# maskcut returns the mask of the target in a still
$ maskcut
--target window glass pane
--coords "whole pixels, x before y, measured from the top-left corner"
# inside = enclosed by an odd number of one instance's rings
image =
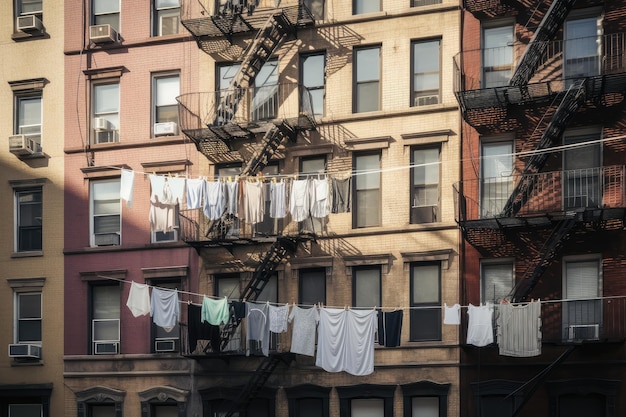
[[[119,14],[115,13],[116,14],[106,14],[98,15],[94,17],[94,24],[97,25],[103,25],[107,24],[117,31],[119,31]]]
[[[316,54],[303,57],[303,69],[302,71],[303,75],[302,84],[306,87],[318,87],[324,85],[324,74],[325,56],[322,54]]]
[[[226,89],[230,87],[231,80],[232,80],[239,70],[241,64],[232,64],[230,65],[223,65],[219,66],[219,82],[218,89],[223,90],[221,89]]]
[[[372,398],[370,399],[355,399],[351,400],[351,417],[384,417],[384,399]]]
[[[179,20],[180,12],[176,9],[167,9],[164,11],[159,12],[159,34],[160,36],[176,34],[179,32]]]
[[[355,163],[356,177],[355,181],[357,190],[376,189],[380,188],[380,158],[379,154],[373,154],[371,155],[360,155],[356,157]]]
[[[94,14],[112,13],[119,12],[119,0],[93,0],[93,8]]]
[[[120,192],[120,181],[108,181],[106,182],[94,182],[93,184],[94,200],[100,200],[104,201],[119,200]]]
[[[180,87],[179,76],[173,76],[169,77],[160,77],[155,79],[156,89],[156,105],[159,106],[167,105],[176,104],[176,97],[180,95]]]
[[[599,295],[598,281],[599,273],[599,263],[596,259],[591,261],[567,262],[566,265],[566,297],[569,299],[580,299],[598,297]]]
[[[94,93],[95,97],[94,104],[94,110],[96,114],[103,113],[117,112],[119,107],[119,84],[107,84],[103,85],[98,85],[94,86]]]
[[[178,417],[178,405],[173,404],[171,405],[160,405],[154,406],[154,412],[153,416],[156,417]]]
[[[90,412],[90,417],[116,417],[115,408],[113,404],[110,405],[93,405],[89,406]]]
[[[156,7],[157,9],[173,7],[179,7],[180,5],[180,0],[155,0]]]
[[[506,85],[510,79],[513,56],[513,28],[510,26],[502,26],[504,27],[489,28],[483,29],[483,62],[484,74],[483,87],[492,87]]]
[[[21,13],[24,14],[41,13],[43,9],[42,8],[42,0],[22,0],[20,1],[18,0],[18,3],[21,3]]]
[[[379,80],[380,73],[379,56],[379,48],[372,48],[368,49],[361,49],[356,51],[357,68],[356,77],[357,82]]]
[[[511,263],[494,264],[488,263],[484,263],[482,266],[482,302],[501,300],[507,296],[513,287],[513,264]]]
[[[300,270],[300,286],[299,303],[307,305],[312,305],[320,302],[325,303],[326,280],[325,271],[323,270]]]
[[[439,99],[425,100],[418,100],[419,97],[430,96],[438,96],[439,92],[440,76],[440,62],[439,53],[440,41],[436,41],[422,42],[414,44],[413,57],[413,69],[414,73],[413,88],[415,96],[414,105],[419,105],[436,104]]]
[[[300,164],[300,172],[303,174],[318,174],[325,173],[326,169],[326,157],[317,157],[315,158],[305,158],[301,159]]]
[[[413,281],[412,304],[439,303],[440,297],[440,288],[439,265],[421,265],[413,267]]]
[[[37,342],[41,341],[42,329],[42,325],[41,320],[28,320],[26,321],[20,321],[19,325],[18,334],[18,342]]]
[[[41,294],[37,293],[38,294],[19,294],[19,319],[36,318],[41,318]]]
[[[220,277],[216,280],[217,286],[217,290],[216,292],[218,297],[226,297],[236,299],[240,298],[240,288],[239,277]]]
[[[439,397],[412,397],[412,417],[439,417]]]
[[[120,290],[119,286],[111,286],[108,285],[104,286],[93,286],[93,319],[120,319]]]
[[[43,414],[42,405],[38,404],[9,404],[8,409],[9,407],[9,417],[41,417]]]
[[[320,398],[303,398],[297,400],[297,416],[302,417],[324,417],[323,406],[323,400]]]
[[[356,112],[362,112],[375,111],[379,109],[379,82],[377,81],[375,82],[361,83],[357,85],[356,98]]]
[[[257,297],[257,301],[262,302],[268,301],[271,302],[278,302],[278,281],[277,274],[275,273],[271,275],[271,276],[262,291]]]
[[[356,269],[354,279],[354,307],[373,307],[380,306],[380,268],[369,268],[365,269]]]
[[[21,128],[27,126],[37,125],[39,127],[36,132],[40,132],[41,118],[41,97],[34,97],[30,98],[19,98],[18,121],[18,127]],[[18,133],[37,133],[31,131],[23,132],[19,129]]]
[[[380,0],[355,0],[354,6],[355,10],[354,9],[354,14],[358,14],[369,13],[380,11]]]

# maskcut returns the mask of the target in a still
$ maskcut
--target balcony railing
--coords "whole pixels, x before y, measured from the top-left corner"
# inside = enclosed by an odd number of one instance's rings
[[[518,201],[526,201],[515,216],[530,216],[581,209],[602,208],[624,208],[626,204],[624,180],[625,180],[625,166],[609,166],[605,167],[540,173],[530,175],[533,186],[527,190],[523,196],[517,196]],[[517,183],[524,177],[520,174],[492,178],[465,180],[454,185],[457,222],[503,217],[502,211],[514,190]]]
[[[626,337],[626,297],[620,296],[618,297],[604,297],[577,299],[571,299],[555,301],[541,301],[541,329],[542,343],[591,343],[623,341]],[[467,338],[467,315],[462,315],[461,338],[463,344]],[[496,303],[494,313],[494,342],[498,343],[495,332],[498,314],[498,308]]]
[[[195,141],[207,140],[212,138],[225,139],[224,135],[239,136],[247,136],[249,131],[242,131],[237,127],[248,127],[253,125],[257,128],[262,124],[278,119],[289,121],[291,125],[296,127],[310,128],[313,120],[312,102],[310,92],[306,88],[294,83],[255,87],[228,89],[210,92],[200,92],[184,94],[178,97],[181,131]],[[221,134],[216,133],[216,129],[221,130]],[[232,129],[227,128],[230,124]]]
[[[545,83],[550,85],[530,91],[531,95],[547,95],[560,91],[570,85],[563,80],[622,73],[626,71],[626,33],[615,33],[601,36],[549,42],[541,58],[540,64],[528,84]],[[455,92],[459,93],[475,90],[495,88],[495,93],[502,101],[515,99],[515,97],[505,97],[504,91],[508,88],[508,84],[516,64],[520,64],[517,60],[521,57],[527,45],[516,41],[512,46],[465,51],[456,55],[454,59],[455,81]]]

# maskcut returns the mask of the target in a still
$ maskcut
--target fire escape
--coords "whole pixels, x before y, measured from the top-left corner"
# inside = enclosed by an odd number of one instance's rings
[[[519,158],[524,166],[515,165],[518,171],[509,184],[501,185],[499,191],[507,196],[496,212],[487,212],[481,208],[484,190],[480,180],[460,182],[457,189],[458,220],[466,241],[484,253],[495,254],[522,233],[527,232],[535,238],[541,236],[543,241],[533,261],[509,296],[514,302],[529,299],[532,290],[551,263],[558,258],[567,239],[586,227],[606,227],[613,219],[623,223],[624,205],[621,195],[609,202],[605,196],[600,205],[592,207],[581,204],[566,204],[553,197],[552,205],[544,204],[550,193],[558,194],[555,188],[562,187],[562,179],[546,181],[550,173],[543,172],[550,155],[546,150],[561,144],[565,130],[578,112],[585,107],[600,108],[609,101],[608,97],[615,94],[623,96],[626,91],[625,65],[604,65],[599,74],[567,79],[563,67],[565,48],[563,40],[556,48],[553,41],[576,0],[554,0],[544,13],[520,57],[507,85],[486,88],[472,80],[472,72],[479,72],[476,63],[484,59],[482,50],[474,57],[469,50],[462,52],[455,60],[457,75],[455,90],[465,121],[481,133],[511,131],[520,127],[538,109],[547,109],[536,130],[539,134],[530,138],[537,145],[532,149],[523,148],[527,156]],[[465,8],[479,18],[493,17],[508,10],[523,8],[523,3],[512,0],[465,0]],[[615,48],[610,40],[623,34],[614,34],[604,38],[601,62],[614,62],[614,55],[623,55],[623,48]],[[608,167],[604,167],[599,175],[601,183],[606,176]]]
[[[181,130],[211,162],[218,162],[225,158],[244,160],[240,175],[246,177],[257,175],[266,167],[281,145],[288,141],[295,142],[299,132],[316,128],[310,97],[307,90],[295,84],[271,86],[271,98],[260,99],[253,83],[264,64],[274,56],[286,41],[295,37],[298,29],[314,25],[314,19],[302,2],[288,3],[282,7],[261,7],[243,2],[226,1],[212,13],[206,10],[203,17],[181,21],[195,39],[200,49],[209,54],[217,53],[226,41],[231,45],[246,45],[239,59],[240,64],[227,89],[213,92],[184,94],[178,97]],[[255,301],[281,262],[296,252],[299,244],[316,239],[313,234],[299,232],[296,227],[296,232],[278,231],[268,250],[261,258],[241,296],[242,301]],[[219,246],[231,248],[235,245],[268,243],[267,235],[256,239],[254,234],[234,240],[225,240],[217,231],[233,220],[224,215],[221,219],[208,222],[199,216],[181,212],[181,237],[200,252],[204,249]],[[276,353],[264,358],[225,416],[241,414],[281,362],[290,363],[291,355]],[[221,330],[220,352],[227,348],[242,321],[233,314]]]

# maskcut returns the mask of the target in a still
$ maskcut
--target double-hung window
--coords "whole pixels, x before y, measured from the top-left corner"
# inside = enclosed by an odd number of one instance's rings
[[[40,187],[31,189],[15,189],[16,216],[15,229],[15,248],[16,252],[30,252],[42,250],[42,189]]]
[[[353,91],[353,113],[376,111],[380,109],[380,46],[376,46],[354,49]]]
[[[312,113],[315,117],[320,118],[324,115],[325,76],[325,53],[316,53],[301,56],[301,83],[304,88],[301,97],[301,111]]]
[[[440,152],[439,147],[430,147],[428,148],[413,148],[411,151],[411,163],[412,167],[411,184],[411,211],[410,220],[412,224],[436,222],[439,221],[439,193],[440,171]]]
[[[592,207],[600,207],[602,203],[602,189],[601,178],[602,153],[601,132],[599,128],[590,128],[581,130],[567,131],[563,136],[563,143],[567,149],[563,153],[563,204],[565,209]],[[581,144],[589,141],[587,145]]]
[[[410,303],[411,308],[410,313],[410,341],[436,341],[441,340],[441,270],[440,263],[436,263],[417,263],[411,264],[410,275]]]
[[[355,198],[353,199],[355,206],[353,213],[353,228],[359,228],[364,227],[379,226],[381,222],[381,205],[380,152],[357,154],[354,157],[354,173],[355,177],[353,183]]]
[[[381,266],[365,266],[361,267],[352,267],[353,277],[353,300],[352,305],[355,307],[372,308],[382,306],[381,289]]]
[[[511,77],[513,62],[513,25],[505,25],[507,26],[489,27],[483,28],[483,46],[482,51],[483,71],[482,88],[486,88],[497,87],[507,85]]]
[[[166,331],[163,327],[156,325],[153,321],[151,325],[152,343],[153,352],[157,353],[178,352],[180,349],[180,328],[178,322],[170,331]],[[149,283],[155,287],[162,288],[169,290],[174,290],[181,289],[181,284],[180,280],[166,280],[162,281],[152,281]]]
[[[254,80],[254,88],[251,107],[252,112],[251,116],[251,120],[268,120],[276,118],[278,112],[279,98],[279,87],[278,60],[274,59],[270,59],[262,66]]]
[[[325,155],[315,155],[317,156],[302,157],[300,160],[300,170],[299,170],[301,179],[305,179],[311,176],[317,175],[322,176],[326,175],[327,161]],[[326,224],[326,218],[317,218],[309,216],[300,223],[300,230],[319,232],[323,231]]]
[[[112,82],[110,83],[94,84],[92,91],[92,119],[93,143],[97,144],[115,142],[119,142],[120,110],[120,86],[119,82]]]
[[[94,354],[116,354],[120,352],[120,300],[121,294],[119,285],[94,284],[90,287],[91,291],[91,352]]]
[[[324,6],[325,0],[304,0],[304,4],[311,13],[312,17],[316,20],[322,20],[324,17]]]
[[[153,0],[153,36],[160,36],[177,34],[179,33],[180,13],[180,0]]]
[[[120,0],[93,0],[93,25],[101,25],[108,24],[119,33],[120,31]]]
[[[412,63],[412,106],[422,106],[440,103],[440,51],[441,41],[437,38],[436,40],[418,41],[412,43],[412,52],[413,56]]]
[[[120,245],[121,241],[121,214],[120,191],[120,179],[116,179],[95,181],[91,182],[90,204],[91,222],[91,246],[103,246]]]
[[[601,289],[601,259],[599,255],[592,255],[588,256],[564,259],[563,280],[563,295],[566,300],[563,307],[563,322],[564,340],[574,341],[589,340],[597,340],[602,327],[602,302],[598,297],[602,296]]]
[[[481,303],[491,302],[496,303],[508,296],[514,285],[514,265],[513,260],[501,259],[490,259],[481,261]]]
[[[309,305],[313,305],[317,303],[326,304],[326,273],[324,268],[312,268],[310,269],[300,269],[299,274],[299,295],[298,299],[300,304]]]
[[[159,136],[174,135],[178,134],[178,106],[175,98],[180,95],[180,78],[179,74],[160,74],[153,76],[153,104],[154,136]]]
[[[381,0],[353,0],[353,15],[357,15],[361,14],[377,12],[381,10]]]
[[[481,145],[481,217],[494,217],[499,215],[505,207],[507,201],[513,190],[513,140],[508,140],[504,141],[485,141]]]
[[[16,23],[16,31],[14,35],[14,39],[22,38],[23,37],[42,35],[44,33],[42,29],[43,11],[43,0],[15,0],[15,16],[14,23]]]
[[[41,292],[15,292],[16,302],[15,343],[31,343],[41,345],[42,341],[42,296]]]
[[[41,90],[37,92],[23,95],[21,94],[15,96],[15,119],[14,134],[23,136],[23,141],[29,148],[32,152],[37,153],[41,152],[42,136],[42,99]]]
[[[577,10],[576,13],[572,13],[566,21],[564,25],[564,78],[569,79],[579,79],[600,74],[602,54],[602,39],[600,35],[602,31],[602,19],[596,14],[581,15],[582,10]]]

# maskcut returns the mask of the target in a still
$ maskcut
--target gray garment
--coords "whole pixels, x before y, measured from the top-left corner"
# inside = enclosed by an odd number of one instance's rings
[[[269,356],[270,327],[269,312],[269,303],[262,303],[246,302],[247,318],[247,331],[246,335],[247,347],[247,353],[249,356],[251,342],[255,342],[260,345],[260,349],[265,356]]]
[[[310,356],[315,356],[315,348],[316,330],[319,320],[319,312],[317,307],[304,308],[294,305],[289,316],[289,322],[293,322],[292,333],[292,338],[290,352]]]
[[[172,290],[153,288],[151,299],[151,309],[150,313],[152,317],[154,324],[163,328],[167,332],[169,332],[178,324],[179,310],[178,291]]]
[[[497,321],[497,340],[499,347],[499,352],[501,355],[517,357],[529,357],[541,355],[541,336],[540,301],[524,304],[518,304],[514,305],[507,303],[498,305],[499,313]]]
[[[340,179],[332,178],[332,191],[331,196],[332,204],[331,213],[341,213],[350,212],[351,208],[351,177],[342,180]]]

